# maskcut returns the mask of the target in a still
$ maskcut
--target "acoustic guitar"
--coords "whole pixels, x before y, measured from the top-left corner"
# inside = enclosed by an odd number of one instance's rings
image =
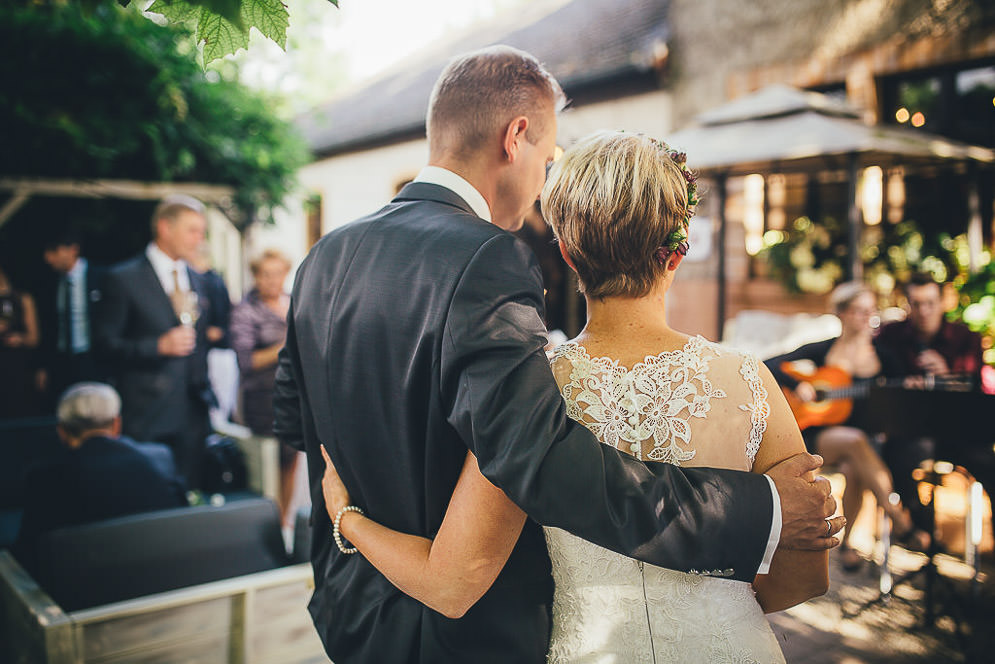
[[[801,430],[814,426],[824,426],[840,424],[846,421],[852,413],[854,399],[868,397],[872,388],[889,387],[908,387],[905,377],[889,380],[882,377],[856,384],[848,372],[838,367],[828,366],[811,369],[810,362],[783,362],[780,368],[784,373],[800,382],[809,382],[816,390],[816,399],[807,403],[799,399],[793,390],[786,387],[782,388],[789,406]],[[951,374],[943,377],[925,376],[922,383],[911,390],[966,392],[972,390],[972,383],[969,376]]]
[[[818,367],[813,371],[803,371],[795,362],[785,362],[780,367],[783,372],[797,381],[810,383],[816,390],[816,400],[805,402],[798,398],[793,389],[782,388],[791,410],[801,430],[814,426],[820,426],[840,424],[848,419],[853,409],[853,398],[867,395],[869,384],[854,385],[850,374],[844,370],[833,366]]]

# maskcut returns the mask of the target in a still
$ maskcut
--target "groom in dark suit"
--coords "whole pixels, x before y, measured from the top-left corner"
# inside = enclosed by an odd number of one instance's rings
[[[204,240],[206,222],[203,205],[192,197],[176,195],[165,198],[157,207],[152,218],[153,240],[142,254],[115,267],[106,275],[102,305],[98,311],[95,342],[123,400],[124,434],[139,440],[153,440],[165,443],[173,449],[179,469],[190,488],[200,488],[205,441],[210,432],[208,409],[215,399],[208,383],[207,365],[206,309],[208,301],[200,275],[186,264]]]
[[[428,110],[429,166],[384,209],[325,235],[300,267],[292,294],[288,335],[278,368],[275,401],[277,436],[307,452],[313,503],[315,592],[309,608],[329,656],[339,664],[355,662],[545,662],[549,633],[550,571],[540,524],[558,526],[605,547],[657,565],[749,580],[767,565],[775,547],[829,548],[842,520],[825,521],[836,510],[825,480],[810,483],[802,474],[818,467],[819,459],[800,454],[772,470],[769,476],[642,463],[598,442],[590,432],[568,418],[544,353],[543,287],[536,259],[526,245],[511,235],[538,196],[555,149],[556,112],[564,102],[559,86],[532,56],[506,47],[495,47],[454,59],[437,82]],[[530,515],[511,557],[488,592],[459,620],[450,620],[403,594],[360,555],[348,555],[334,542],[322,495],[323,443],[357,506],[386,527],[429,538],[437,534],[468,450],[477,456],[482,473]]]

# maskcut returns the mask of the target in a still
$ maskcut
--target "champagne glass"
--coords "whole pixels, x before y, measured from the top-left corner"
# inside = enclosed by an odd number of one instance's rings
[[[198,294],[191,290],[185,292],[183,305],[179,317],[181,324],[190,327],[194,327],[199,319],[200,313],[198,302]]]

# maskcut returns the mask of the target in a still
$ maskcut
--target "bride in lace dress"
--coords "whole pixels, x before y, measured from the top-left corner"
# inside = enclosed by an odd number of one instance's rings
[[[570,417],[587,426],[604,443],[639,458],[688,466],[720,467],[760,473],[804,449],[800,432],[772,376],[758,359],[670,329],[665,318],[665,298],[687,249],[687,226],[697,200],[694,179],[684,167],[684,157],[648,137],[620,132],[600,132],[581,140],[553,167],[542,197],[542,212],[556,232],[564,258],[576,273],[588,307],[588,323],[578,337],[557,347],[550,362]],[[555,585],[549,662],[784,662],[782,654],[764,613],[783,609],[826,592],[828,553],[777,550],[767,574],[758,575],[753,584],[723,578],[724,569],[681,573],[633,560],[554,528],[545,529]],[[489,496],[488,514],[460,515],[460,484],[435,542],[447,539],[460,545],[433,546],[433,542],[391,531],[354,512],[345,514],[339,531],[404,592],[451,617],[458,617],[489,587],[507,558],[524,517],[497,488]],[[459,542],[461,522],[484,517],[506,524],[486,542]],[[326,454],[325,497],[330,516],[349,503],[349,498]],[[425,577],[426,561],[431,555],[447,555],[451,575]],[[470,454],[463,475],[479,473]],[[471,566],[459,562],[475,557],[488,564]]]

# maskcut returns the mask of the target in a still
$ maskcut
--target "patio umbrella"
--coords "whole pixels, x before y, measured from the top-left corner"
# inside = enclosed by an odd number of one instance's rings
[[[949,160],[991,163],[995,160],[994,150],[966,144],[918,130],[888,126],[870,126],[864,123],[856,110],[826,95],[799,90],[785,85],[771,85],[757,92],[696,116],[697,126],[677,132],[667,139],[674,146],[688,152],[690,166],[703,174],[743,175],[776,169],[794,172],[823,169],[836,163],[833,157],[846,158],[856,156],[858,166],[902,164],[932,164]]]
[[[721,329],[725,316],[726,281],[725,272],[725,183],[727,177],[759,173],[813,172],[844,167],[849,171],[849,277],[859,279],[862,267],[857,254],[862,226],[857,190],[858,169],[873,165],[914,167],[956,162],[989,164],[995,162],[995,151],[913,129],[885,126],[870,126],[863,122],[858,111],[831,97],[782,85],[772,85],[698,115],[694,126],[670,135],[667,143],[688,153],[688,165],[702,176],[713,178],[717,183],[719,226],[718,320]],[[980,227],[980,215],[973,209],[971,223]]]

